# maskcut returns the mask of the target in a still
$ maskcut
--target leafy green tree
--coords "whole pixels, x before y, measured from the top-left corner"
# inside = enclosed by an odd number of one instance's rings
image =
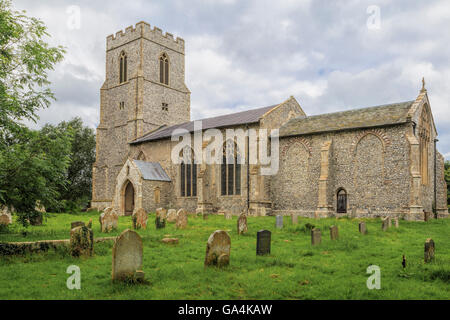
[[[92,185],[92,165],[95,160],[95,151],[96,143],[94,130],[83,125],[81,118],[77,117],[67,122],[63,121],[56,126],[47,125],[42,128],[42,132],[64,132],[73,136],[70,154],[70,164],[67,170],[66,177],[68,181],[67,186],[62,186],[59,192],[61,200],[60,207],[54,209],[58,211],[63,210],[73,211],[82,207],[87,207],[91,195]]]
[[[36,121],[38,110],[49,106],[54,96],[49,88],[48,71],[53,69],[55,64],[63,59],[64,49],[60,46],[51,48],[43,39],[49,35],[43,22],[35,18],[27,17],[23,12],[13,11],[10,0],[0,0],[0,143],[7,138],[6,135],[17,130],[20,125],[18,121],[25,119]]]

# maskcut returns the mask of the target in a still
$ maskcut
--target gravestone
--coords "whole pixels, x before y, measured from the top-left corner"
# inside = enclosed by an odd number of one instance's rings
[[[169,209],[167,214],[167,218],[166,221],[170,223],[172,223],[176,222],[177,218],[177,213],[175,209]]]
[[[330,227],[330,234],[331,240],[337,240],[339,236],[338,233],[338,227],[334,225]]]
[[[424,221],[426,222],[432,219],[433,217],[433,216],[432,212],[425,212],[424,210]]]
[[[241,213],[237,221],[237,229],[238,235],[240,235],[246,233],[248,230],[247,221],[247,217],[245,213]]]
[[[393,219],[393,220],[395,228],[399,228],[399,219],[400,218],[396,217],[394,218]]]
[[[133,227],[134,229],[138,229],[143,228],[141,229],[146,229],[147,225],[148,218],[148,214],[146,212],[144,208],[138,208],[140,209],[135,209],[135,210],[132,215]]]
[[[277,215],[276,218],[276,227],[280,229],[284,228],[283,227],[283,216],[281,215]]]
[[[292,224],[298,224],[298,215],[293,213],[291,215],[291,220]]]
[[[368,234],[367,233],[367,230],[365,222],[360,222],[359,225],[359,232],[364,235]]]
[[[72,222],[71,225],[71,229],[72,229],[79,226],[85,226],[85,223],[81,221],[74,221],[76,222]]]
[[[229,264],[230,256],[231,240],[226,231],[218,230],[211,234],[207,242],[206,252],[204,265],[205,267],[209,266],[214,265],[218,267],[222,267]]]
[[[11,217],[7,214],[2,214],[4,213],[0,214],[0,225],[9,225],[11,222]]]
[[[102,232],[106,233],[112,231],[113,229],[117,229],[118,221],[118,216],[114,209],[110,207],[107,207],[99,217],[99,221],[101,229],[101,233]]]
[[[92,256],[93,252],[93,243],[94,245],[93,231],[85,226],[79,226],[72,229],[70,233],[70,249],[71,255],[75,257],[84,256]]]
[[[144,275],[142,271],[143,261],[143,245],[142,240],[138,233],[129,229],[127,229],[120,234],[116,239],[112,251],[112,281],[143,280]]]
[[[317,228],[315,228],[311,230],[311,241],[312,245],[317,245],[321,243],[321,230]]]
[[[43,214],[41,211],[40,213],[33,216],[29,218],[29,223],[34,226],[38,226],[42,225],[43,219]]]
[[[166,210],[162,208],[158,208],[156,211],[155,223],[156,229],[158,229],[165,228],[166,222],[166,216],[167,218]]]
[[[226,220],[231,220],[232,218],[232,213],[229,211],[224,211],[224,216]]]
[[[271,232],[267,230],[261,230],[257,232],[257,239],[256,254],[259,255],[263,255],[270,254],[271,248]]]
[[[424,260],[426,263],[431,261],[434,259],[435,251],[435,245],[434,241],[430,238],[428,238],[425,243],[424,250]]]
[[[163,238],[161,241],[166,244],[178,244],[179,240],[178,238]]]
[[[207,220],[209,216],[209,213],[205,212],[202,212],[202,216],[203,220]]]
[[[183,229],[187,227],[188,221],[188,216],[185,210],[183,209],[179,209],[177,213],[176,228],[179,229]]]
[[[387,231],[390,228],[391,224],[390,217],[386,217],[382,218],[382,229],[383,231]]]

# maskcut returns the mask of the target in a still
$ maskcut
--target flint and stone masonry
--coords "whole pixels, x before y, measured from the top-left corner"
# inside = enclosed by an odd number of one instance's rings
[[[242,112],[202,120],[203,131],[214,127],[225,135],[226,129],[279,129],[279,171],[273,175],[261,175],[262,164],[243,163],[234,169],[234,175],[224,174],[220,164],[191,164],[182,166],[171,161],[171,152],[178,142],[170,140],[174,129],[184,129],[191,133],[192,142],[194,125],[190,118],[190,92],[185,83],[185,45],[183,40],[143,22],[107,37],[106,66],[106,79],[100,91],[100,123],[97,129],[96,161],[93,166],[93,186],[91,207],[101,209],[112,207],[120,215],[130,215],[135,209],[144,208],[146,212],[154,212],[158,207],[183,208],[188,212],[216,213],[221,210],[237,216],[244,211],[250,216],[279,215],[296,215],[310,217],[388,217],[412,220],[424,220],[423,212],[436,212],[438,218],[448,217],[444,171],[444,157],[434,148],[437,134],[424,81],[419,96],[410,101],[308,117],[293,96],[279,103]],[[249,159],[247,139],[243,150],[237,150]],[[207,148],[209,142],[203,142],[202,151]]]

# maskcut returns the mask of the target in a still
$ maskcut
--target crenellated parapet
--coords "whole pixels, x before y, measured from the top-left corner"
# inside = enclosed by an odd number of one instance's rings
[[[155,26],[151,28],[150,24],[141,21],[141,22],[136,23],[135,27],[131,26],[127,27],[125,31],[121,30],[107,37],[107,51],[117,48],[126,44],[132,41],[142,38],[155,42],[168,48],[174,50],[178,52],[184,53],[184,39],[177,37],[176,40],[172,34],[167,32],[165,33],[159,28]]]

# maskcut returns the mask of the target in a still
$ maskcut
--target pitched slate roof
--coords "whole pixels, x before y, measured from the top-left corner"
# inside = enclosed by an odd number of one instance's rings
[[[278,105],[264,107],[250,110],[236,113],[197,120],[195,121],[202,121],[202,129],[204,130],[214,128],[226,127],[244,124],[257,123],[261,116]],[[180,129],[184,129],[190,132],[194,132],[194,121],[188,122],[168,127],[163,127],[147,134],[131,142],[131,144],[136,144],[144,142],[167,138],[171,138],[173,130]]]
[[[149,162],[138,160],[133,160],[134,164],[137,166],[141,173],[144,180],[163,181],[171,182],[170,178],[158,162]]]
[[[299,117],[292,119],[280,128],[280,137],[285,136],[290,136],[310,134],[324,132],[329,132],[350,129],[375,127],[398,124],[405,123],[408,121],[408,112],[414,101],[408,101],[406,102],[396,103],[366,108],[306,117]]]

